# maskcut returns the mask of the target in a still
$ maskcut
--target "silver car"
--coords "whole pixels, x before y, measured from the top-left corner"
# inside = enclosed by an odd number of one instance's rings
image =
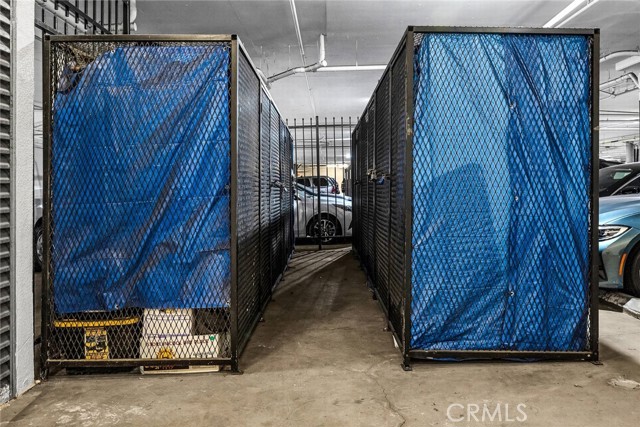
[[[295,238],[321,236],[323,243],[330,243],[337,238],[352,236],[352,202],[351,197],[341,195],[320,193],[320,211],[318,216],[318,198],[317,187],[309,187],[299,184],[295,184],[294,208],[295,216]]]
[[[295,182],[300,185],[312,189],[316,187],[320,187],[320,192],[324,194],[340,194],[340,189],[337,182],[335,178],[328,176],[302,176],[295,178]]]

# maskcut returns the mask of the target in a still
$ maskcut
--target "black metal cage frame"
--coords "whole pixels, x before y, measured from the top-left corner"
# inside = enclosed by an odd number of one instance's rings
[[[235,372],[239,371],[239,358],[271,298],[272,292],[283,276],[293,251],[293,196],[291,175],[293,142],[291,134],[242,43],[236,35],[102,35],[56,36],[46,35],[44,39],[43,60],[43,81],[44,206],[42,322],[41,376],[46,379],[50,370],[56,368],[132,367],[143,366],[186,367],[193,365],[225,365]],[[133,44],[228,43],[230,51],[230,247],[231,272],[228,331],[230,336],[228,357],[159,359],[131,358],[97,360],[58,358],[51,350],[51,332],[55,315],[52,296],[52,236],[55,226],[52,222],[52,119],[53,97],[56,82],[53,75],[52,45],[65,43],[128,43]]]
[[[412,359],[496,359],[500,358],[578,360],[598,361],[598,347],[598,211],[599,85],[599,29],[560,29],[532,28],[408,26],[353,132],[352,141],[352,162],[354,169],[354,239],[353,248],[367,276],[367,281],[387,318],[389,328],[403,356],[402,367],[410,371]],[[580,35],[590,37],[592,42],[591,61],[591,182],[590,205],[590,285],[589,290],[588,351],[520,351],[498,350],[426,350],[410,348],[412,299],[411,278],[412,273],[413,167],[414,93],[413,75],[415,36],[421,33],[472,33],[542,35]],[[389,174],[382,177],[390,180],[390,190],[382,194],[373,183],[372,176],[379,178],[375,169],[381,157],[388,166]],[[378,212],[373,207],[378,196],[388,198],[388,212]],[[373,141],[374,151],[378,149],[379,141],[383,136],[385,153],[369,151],[371,144],[358,143],[363,140]],[[389,121],[386,131],[375,120],[380,117]],[[386,285],[378,281],[378,277],[386,277]]]

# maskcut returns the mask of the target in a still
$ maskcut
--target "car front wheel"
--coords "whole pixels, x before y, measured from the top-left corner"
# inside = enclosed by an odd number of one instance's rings
[[[309,225],[309,233],[307,233],[313,237],[317,237],[320,236],[323,243],[331,243],[336,237],[341,235],[340,225],[336,219],[332,217],[324,214],[321,218],[317,218],[312,221]]]
[[[626,273],[624,279],[624,287],[625,291],[636,297],[640,297],[640,246],[631,253],[627,263]]]

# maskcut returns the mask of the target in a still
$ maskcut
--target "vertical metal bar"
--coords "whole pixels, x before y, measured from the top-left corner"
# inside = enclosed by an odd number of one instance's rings
[[[97,21],[96,18],[97,0],[92,0],[92,21],[93,19],[92,26],[92,34],[95,34],[96,32],[96,25],[95,25]],[[88,16],[88,11],[86,11],[85,12]]]
[[[318,230],[318,249],[322,251],[322,239],[320,223],[321,219],[321,202],[320,179],[320,158],[319,135],[319,120],[318,116],[315,116],[315,130],[316,136],[315,140],[316,146],[316,165],[317,179],[316,184],[318,196],[317,198],[318,202],[318,212],[317,216]]]
[[[230,134],[230,220],[231,235],[230,240],[231,284],[230,294],[231,304],[230,314],[231,318],[231,368],[234,372],[239,370],[238,363],[238,343],[239,339],[238,334],[238,266],[238,237],[237,222],[238,184],[237,180],[238,166],[238,131],[237,127],[238,111],[238,65],[239,53],[237,36],[233,35],[231,42],[231,67],[230,110],[230,121],[231,125]]]
[[[406,371],[411,369],[409,352],[411,339],[411,315],[412,293],[412,240],[413,228],[412,224],[413,210],[413,127],[414,123],[413,86],[414,38],[413,27],[409,27],[406,32],[405,47],[405,58],[397,58],[406,61],[405,66],[406,83],[405,88],[405,132],[406,136],[404,157],[405,165],[405,186],[404,191],[405,213],[405,249],[404,266],[405,270],[403,291],[404,295],[403,338],[403,367]]]
[[[53,29],[56,30],[57,30],[57,16],[54,12],[53,14]],[[58,9],[58,0],[55,0],[54,5],[54,10],[57,11]]]
[[[107,0],[100,0],[100,21],[102,25],[103,29],[101,31],[102,34],[105,34],[104,27],[105,21],[104,23],[105,11],[105,1],[109,1]],[[110,32],[110,29],[108,29],[109,31],[107,32]]]
[[[110,32],[110,33],[114,34],[118,31],[113,31],[111,26],[112,20],[112,0],[106,0],[108,3],[108,28]]]
[[[118,19],[119,15],[118,6],[118,0],[115,0],[114,5],[115,12],[114,29],[113,34],[117,34],[118,32]]]
[[[329,134],[327,124],[327,119],[325,116],[324,121],[324,126],[323,128],[325,140],[325,161],[326,177],[329,178],[330,176],[329,170],[328,153],[328,136]],[[333,204],[337,203],[336,202],[336,197],[335,193],[327,193],[327,199],[328,205],[332,205],[329,202],[331,196],[334,199]],[[327,179],[327,185],[329,182]],[[337,221],[337,214],[336,219]]]
[[[122,33],[125,34],[130,34],[130,0],[123,0],[123,26]]]
[[[303,152],[302,173],[302,177],[306,176],[306,146],[305,148],[306,143],[304,127],[304,117],[301,122],[302,124],[302,148]],[[302,229],[304,234],[301,238],[306,238],[308,233],[307,232],[307,207],[306,192],[303,192],[304,201],[303,200],[304,212],[303,219],[306,223],[302,225]],[[303,177],[303,187],[306,187],[306,182]],[[297,126],[296,128],[296,136],[298,131]],[[296,124],[296,120],[294,120],[294,127]]]
[[[86,33],[88,22],[86,16],[88,16],[87,12],[88,10],[88,0],[85,0],[84,3],[84,7],[83,12],[85,13],[85,17],[83,18],[84,24],[84,28]]]
[[[263,235],[264,232],[262,224],[264,214],[263,209],[263,191],[264,181],[263,176],[262,157],[263,153],[262,148],[263,126],[262,114],[263,110],[262,103],[262,90],[260,81],[258,81],[258,136],[258,219],[258,285],[260,289],[260,294],[263,294],[264,290],[270,288],[267,281],[265,284],[265,278],[262,270],[264,265],[263,254],[264,250],[263,246],[264,242]]]
[[[371,270],[372,284],[375,289],[378,280],[377,273],[377,266],[378,262],[376,254],[377,240],[377,185],[376,181],[373,181],[369,183],[372,185],[373,199],[372,203],[373,209],[372,228],[371,226],[372,234],[372,252],[371,257],[372,261]],[[370,141],[373,149],[372,162],[373,160],[373,169],[377,171],[377,152],[376,129],[377,101],[376,91],[374,91],[372,98],[371,107],[373,113],[371,119],[371,132],[368,134],[371,135]]]
[[[343,193],[342,188],[341,182],[338,182],[337,177],[337,173],[338,165],[337,161],[336,142],[336,127],[335,116],[332,119],[333,147],[334,164],[336,164],[335,173],[336,176],[334,178],[338,187],[338,192],[342,193],[343,199],[346,202],[344,191]],[[343,216],[341,224],[342,224],[342,237],[346,236],[347,232],[346,215],[345,209],[342,209],[342,216]],[[341,126],[340,130],[341,144],[343,144],[343,129]],[[343,181],[345,175],[345,171],[344,167],[342,169]],[[344,166],[344,155],[342,155],[341,158]],[[343,206],[346,204],[343,202]]]
[[[352,226],[352,240],[355,245],[355,236],[357,220],[356,210],[355,209],[357,201],[355,197],[355,168],[356,162],[354,161],[357,155],[357,149],[353,135],[354,130],[351,125],[351,115],[348,118],[349,128],[348,134],[350,140],[349,153],[350,151],[349,168],[349,175],[346,187],[350,187],[350,195],[352,199],[352,207],[351,224],[347,225],[347,227]],[[341,125],[342,133],[344,136],[344,120],[341,116]],[[344,159],[344,145],[342,145],[342,156]]]
[[[591,93],[592,98],[591,115],[591,143],[592,147],[591,174],[591,264],[590,303],[590,347],[592,360],[598,360],[599,356],[598,341],[599,322],[598,303],[599,281],[599,249],[598,233],[599,219],[599,84],[600,32],[596,28],[593,37],[591,60]]]
[[[392,187],[396,181],[398,175],[393,168],[393,139],[392,135],[393,131],[392,122],[392,100],[393,74],[392,69],[388,70],[389,79],[387,89],[388,95],[388,108],[387,117],[389,129],[388,154],[389,193],[388,198],[388,242],[391,243],[392,229],[392,204],[393,194]],[[387,300],[384,302],[387,308],[387,313],[390,312],[391,300],[391,256],[387,256]],[[387,322],[391,323],[388,314],[387,315]]]
[[[50,306],[51,284],[51,237],[52,227],[50,215],[51,211],[51,157],[50,153],[51,147],[51,110],[52,101],[51,96],[51,77],[50,73],[51,59],[51,46],[50,35],[44,34],[42,74],[43,80],[43,119],[42,123],[43,137],[43,197],[44,201],[43,224],[43,267],[41,283],[42,288],[41,295],[42,312],[41,317],[40,377],[45,380],[48,376],[49,324],[51,310]]]
[[[68,24],[66,19],[64,20],[64,24],[63,31],[66,36],[67,34],[68,28]],[[65,4],[64,8],[65,10],[65,18],[67,18],[69,17],[69,6]]]

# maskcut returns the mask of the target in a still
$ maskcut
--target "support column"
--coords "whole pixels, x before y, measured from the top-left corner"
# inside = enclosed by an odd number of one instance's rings
[[[29,1],[13,1],[12,27],[13,31],[11,52],[13,57],[12,72],[13,85],[12,108],[11,189],[11,209],[10,213],[11,229],[11,270],[13,319],[12,320],[13,334],[12,359],[13,373],[13,396],[19,396],[34,385],[34,329],[33,290],[33,180],[34,126],[33,122],[34,108],[34,77],[35,10],[34,3]]]

